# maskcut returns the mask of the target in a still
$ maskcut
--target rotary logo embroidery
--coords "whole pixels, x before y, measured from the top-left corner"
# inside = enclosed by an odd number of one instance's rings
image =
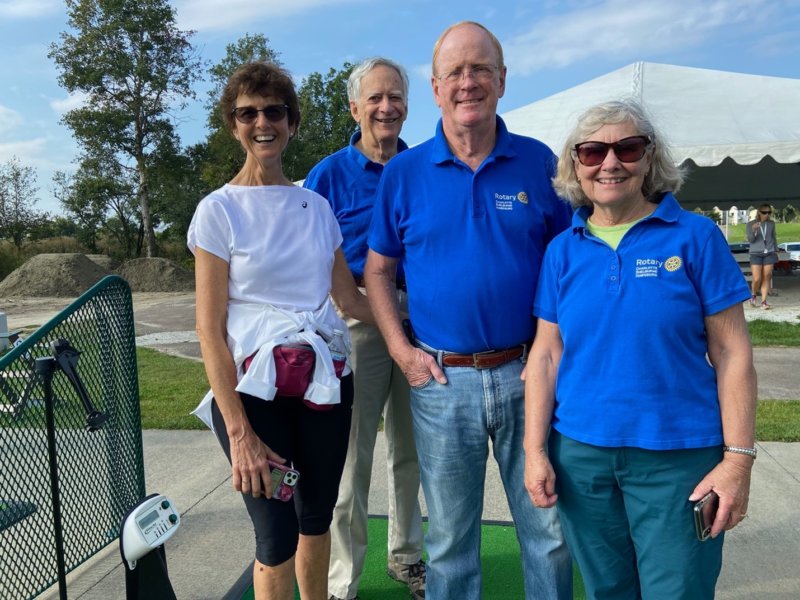
[[[673,256],[667,259],[666,259],[664,263],[664,267],[668,272],[672,272],[676,271],[681,268],[682,264],[682,259],[677,256]]]

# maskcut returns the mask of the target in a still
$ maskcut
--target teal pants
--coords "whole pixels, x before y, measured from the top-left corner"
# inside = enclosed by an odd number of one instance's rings
[[[550,457],[556,473],[556,488],[562,528],[570,550],[580,569],[589,599],[705,600],[713,598],[716,582],[721,568],[723,536],[701,542],[696,537],[693,518],[693,503],[687,500],[695,486],[722,458],[722,447],[667,451],[655,451],[629,447],[613,448],[593,446],[575,441],[552,430],[549,443]]]

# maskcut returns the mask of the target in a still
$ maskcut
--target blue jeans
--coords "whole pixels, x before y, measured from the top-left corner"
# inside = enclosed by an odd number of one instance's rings
[[[425,539],[428,557],[426,600],[479,599],[481,594],[480,536],[488,442],[491,438],[494,456],[497,461],[521,548],[526,599],[572,599],[572,561],[563,538],[556,509],[537,509],[532,505],[524,485],[524,383],[519,379],[523,363],[518,359],[495,368],[480,370],[469,367],[443,367],[449,383],[442,385],[432,380],[411,391],[411,407],[423,489],[429,514],[429,527]]]

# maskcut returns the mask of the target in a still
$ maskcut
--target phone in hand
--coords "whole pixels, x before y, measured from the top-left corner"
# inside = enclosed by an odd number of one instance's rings
[[[696,502],[693,509],[695,528],[698,540],[703,541],[707,540],[710,536],[711,529],[716,515],[719,503],[719,497],[716,493],[712,491]]]
[[[268,460],[270,471],[271,480],[269,489],[265,490],[265,495],[269,498],[277,499],[285,502],[289,501],[292,497],[300,475],[298,471],[290,467]]]

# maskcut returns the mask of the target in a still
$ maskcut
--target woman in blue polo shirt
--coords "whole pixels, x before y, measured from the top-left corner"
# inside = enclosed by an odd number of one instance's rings
[[[745,518],[753,459],[756,386],[751,347],[742,306],[751,293],[718,228],[710,219],[682,210],[673,195],[682,183],[682,174],[671,159],[665,143],[635,102],[611,102],[592,107],[582,116],[561,153],[554,188],[576,208],[572,225],[548,245],[533,308],[539,324],[526,369],[526,486],[536,507],[558,506],[567,543],[581,570],[589,598],[712,598],[721,565],[723,533]],[[702,542],[697,538],[693,516],[694,503],[713,491],[720,499],[709,538]]]

